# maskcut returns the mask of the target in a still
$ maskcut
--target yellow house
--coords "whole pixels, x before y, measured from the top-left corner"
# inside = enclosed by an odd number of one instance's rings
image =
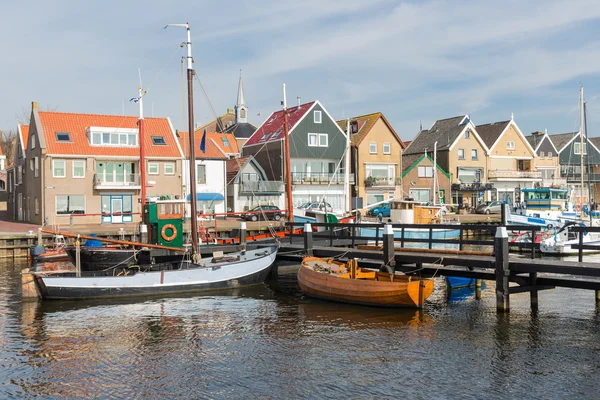
[[[352,194],[352,208],[362,208],[392,198],[402,198],[402,184],[401,180],[402,168],[402,152],[405,145],[389,122],[381,112],[371,114],[363,115],[344,120],[337,121],[338,125],[345,131],[349,129],[351,136],[351,172],[355,174],[356,179]]]
[[[500,200],[512,205],[523,201],[520,189],[534,187],[535,183],[540,183],[542,179],[541,173],[536,171],[534,164],[535,151],[512,118],[509,120],[476,126],[477,131],[488,147],[487,167],[488,171],[488,181],[494,185],[494,189],[489,194],[488,200]]]
[[[446,119],[438,120],[427,130],[421,130],[405,150],[404,155],[422,155],[426,153],[431,154],[435,151],[438,165],[450,175],[452,205],[467,205],[473,208],[482,201],[485,192],[490,190],[490,185],[486,182],[487,164],[486,158],[488,149],[468,115],[464,115]],[[410,193],[415,200],[430,201],[429,191],[424,188],[411,188]]]

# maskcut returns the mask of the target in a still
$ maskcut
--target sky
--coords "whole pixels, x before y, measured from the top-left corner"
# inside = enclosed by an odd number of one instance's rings
[[[128,100],[136,95],[140,79],[148,92],[144,98],[145,116],[170,117],[176,129],[187,130],[185,81],[181,61],[187,50],[179,45],[186,39],[184,28],[163,29],[166,24],[190,22],[194,66],[198,79],[194,83],[194,113],[196,123],[205,124],[235,105],[241,69],[250,122],[258,126],[273,112],[280,109],[283,82],[287,87],[287,104],[319,100],[333,118],[339,119],[382,111],[403,140],[410,140],[418,133],[420,124],[427,129],[438,119],[468,114],[476,125],[514,118],[523,133],[546,129],[551,134],[579,130],[579,88],[584,85],[590,136],[600,136],[600,2],[595,0],[487,1],[311,0],[297,1],[277,0],[183,1],[45,1],[33,0],[26,2],[5,2],[2,7],[3,22],[0,26],[3,55],[0,65],[0,130],[16,130],[17,120],[30,113],[32,101],[37,101],[42,109],[65,112],[138,115],[138,106]]]

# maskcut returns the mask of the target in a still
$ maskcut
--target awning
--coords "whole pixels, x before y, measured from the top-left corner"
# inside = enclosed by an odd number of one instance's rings
[[[213,193],[204,192],[200,193],[196,193],[196,200],[199,201],[220,201],[224,200],[224,196],[220,193]],[[191,198],[191,194],[188,194],[187,198],[188,202]]]

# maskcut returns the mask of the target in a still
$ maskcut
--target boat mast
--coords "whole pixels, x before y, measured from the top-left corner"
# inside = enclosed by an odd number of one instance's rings
[[[351,193],[349,185],[349,181],[350,159],[351,151],[350,128],[350,120],[348,117],[347,121],[346,132],[346,152],[345,156],[344,177],[344,191],[346,192],[345,211],[349,212],[351,208],[350,200],[351,198]]]
[[[187,45],[187,80],[188,102],[188,119],[189,141],[189,174],[191,217],[192,253],[192,261],[198,253],[198,232],[196,194],[195,139],[193,107],[193,81],[194,71],[192,65],[193,61],[192,54],[191,31],[190,33],[189,22],[184,24],[169,24],[165,27],[182,27],[186,29],[187,33],[187,42],[183,44]]]
[[[142,221],[143,222],[144,209],[146,201],[146,181],[145,177],[146,167],[145,158],[144,127],[143,104],[143,95],[146,94],[142,92],[141,81],[138,90],[138,95],[139,111],[138,128],[139,132],[138,136],[140,151],[140,167],[141,189],[141,199]]]
[[[584,122],[585,118],[584,103],[584,90],[582,85],[580,88],[580,189],[581,187],[580,196],[580,202],[581,208],[583,208],[584,200],[583,201],[584,189],[584,142],[583,138],[585,133],[585,126]],[[580,219],[583,215],[583,210]]]
[[[590,166],[589,155],[586,155],[587,174],[588,202],[588,206],[590,221],[590,226],[593,226],[592,213],[591,189],[590,174],[591,169]],[[587,145],[589,141],[587,133],[587,104],[588,103],[584,102],[584,125],[586,136],[586,151],[587,149]]]
[[[437,154],[437,140],[434,144],[433,161],[433,172],[432,170],[433,176],[433,205],[437,204],[438,197],[437,192],[437,183],[436,166],[437,160],[436,162]]]
[[[290,150],[288,132],[288,117],[286,99],[286,86],[284,82],[283,87],[283,99],[282,104],[283,108],[284,124],[283,130],[284,134],[284,141],[285,153],[284,157],[285,163],[286,189],[286,196],[288,216],[288,222],[294,222],[292,199],[291,173]]]

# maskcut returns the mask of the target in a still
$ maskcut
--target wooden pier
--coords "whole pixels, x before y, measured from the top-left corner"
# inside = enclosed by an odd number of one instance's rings
[[[540,245],[535,243],[509,243],[508,231],[532,231],[532,238],[540,228],[515,225],[500,226],[480,225],[419,225],[391,224],[390,228],[405,232],[409,229],[422,229],[428,233],[426,238],[394,238],[394,234],[384,234],[385,225],[380,224],[306,224],[303,234],[291,235],[281,242],[278,256],[280,260],[300,261],[305,254],[344,261],[356,258],[362,267],[378,269],[386,268],[423,277],[444,276],[456,276],[473,278],[479,280],[492,280],[496,282],[497,311],[502,312],[510,311],[510,294],[530,292],[532,309],[538,307],[538,291],[560,287],[595,290],[596,307],[600,308],[600,263],[541,259],[535,257]],[[460,239],[433,239],[435,229],[461,229]],[[530,258],[509,256],[509,249],[515,246],[530,250]],[[482,239],[465,239],[467,230],[490,233]],[[359,228],[373,228],[377,229],[375,236],[361,236]],[[435,249],[435,244],[457,244],[458,250]],[[466,243],[483,247],[481,251],[463,250]],[[410,243],[418,243],[427,248],[405,248]],[[325,230],[320,232],[313,232],[314,226]]]

